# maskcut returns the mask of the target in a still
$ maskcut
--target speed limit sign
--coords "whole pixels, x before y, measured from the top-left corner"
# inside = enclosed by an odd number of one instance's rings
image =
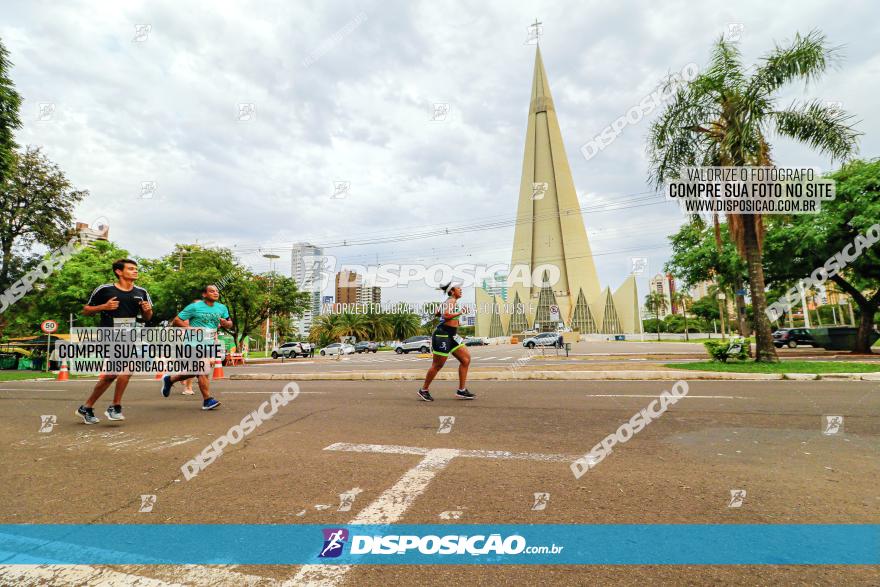
[[[44,320],[41,324],[41,329],[44,333],[48,334],[52,334],[58,330],[58,323],[53,320]]]

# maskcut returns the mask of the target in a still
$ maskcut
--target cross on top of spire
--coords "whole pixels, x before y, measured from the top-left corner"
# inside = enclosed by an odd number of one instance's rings
[[[533,24],[529,25],[528,30],[528,36],[525,44],[538,44],[539,40],[543,33],[543,28],[542,23],[536,18]]]

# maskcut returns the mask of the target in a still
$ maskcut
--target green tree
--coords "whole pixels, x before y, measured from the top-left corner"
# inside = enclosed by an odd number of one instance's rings
[[[370,312],[365,315],[365,319],[368,333],[367,336],[370,340],[377,341],[382,341],[386,340],[392,336],[392,329],[390,319],[387,314],[378,312]]]
[[[85,317],[80,314],[92,291],[100,285],[114,282],[115,278],[111,266],[116,259],[128,257],[128,252],[107,241],[96,241],[73,256],[57,271],[41,282],[36,283],[34,290],[16,303],[9,311],[11,318],[5,333],[12,335],[27,335],[37,332],[41,320],[53,319],[59,322],[61,332],[67,332],[69,328],[69,317],[73,313],[75,321],[74,326],[98,326],[99,315]]]
[[[40,255],[28,254],[37,244],[52,248],[60,247],[69,239],[75,205],[88,195],[88,191],[74,189],[62,170],[48,159],[37,147],[28,147],[24,153],[13,153],[12,158],[12,167],[5,181],[0,182],[0,290],[4,290],[31,266],[40,260]],[[2,143],[2,128],[0,128],[0,143]],[[0,113],[0,122],[4,116]]]
[[[9,75],[9,70],[12,64],[8,59],[9,53],[0,39],[0,186],[4,185],[13,173],[15,166],[15,156],[18,146],[14,138],[15,131],[21,128],[19,113],[22,100],[15,87]]]
[[[401,341],[418,333],[421,326],[421,318],[416,314],[408,310],[405,305],[401,304],[391,310],[388,314],[392,338]]]
[[[712,297],[707,295],[693,302],[691,308],[691,312],[696,316],[710,323],[712,320],[716,320],[720,318],[718,307],[716,300]]]
[[[823,202],[821,213],[814,215],[799,215],[774,219],[765,242],[765,262],[770,283],[781,291],[801,280],[813,275],[819,268],[831,269],[825,262],[861,238],[864,246],[865,234],[871,226],[880,223],[880,160],[866,161],[857,160],[849,163],[829,176],[836,181],[836,198],[832,201]],[[880,308],[880,243],[865,248],[859,257],[851,261],[844,259],[845,267],[829,279],[853,299],[860,312],[855,353],[871,353],[870,338],[875,314]],[[848,254],[856,249],[848,248]]]
[[[171,320],[184,306],[201,297],[201,290],[207,285],[220,284],[220,301],[228,307],[233,324],[232,335],[237,347],[241,347],[244,337],[254,332],[271,316],[301,316],[308,304],[308,294],[299,291],[293,279],[278,274],[256,275],[238,263],[230,250],[219,248],[205,248],[195,245],[178,245],[174,252],[158,260],[144,261],[142,265],[145,276],[143,284],[149,290],[154,301],[154,320]]]
[[[682,167],[697,165],[748,166],[769,166],[773,164],[767,136],[771,132],[802,142],[840,161],[855,154],[858,134],[850,124],[852,117],[817,100],[782,108],[778,107],[778,92],[790,82],[818,79],[837,55],[821,34],[814,31],[805,36],[797,35],[788,46],[776,46],[753,71],[748,71],[743,67],[738,47],[722,38],[714,45],[708,69],[677,90],[670,104],[651,128],[648,148],[651,161],[651,179],[655,185],[661,185],[669,178],[677,177]],[[761,216],[730,214],[728,220],[732,239],[740,255],[746,260],[755,319],[756,345],[756,361],[774,362],[778,359],[772,339],[770,324],[766,315],[765,282],[762,263],[763,220]]]
[[[369,337],[369,325],[365,315],[357,313],[345,312],[340,314],[335,326],[333,333],[336,338],[347,336],[355,337],[356,340],[362,340]]]
[[[201,299],[201,293],[205,285],[223,283],[220,288],[221,302],[226,303],[223,298],[225,291],[237,277],[243,280],[252,275],[237,262],[231,251],[224,249],[209,249],[194,245],[177,244],[172,253],[158,259],[140,259],[140,268],[142,276],[140,283],[150,291],[154,306],[154,322],[170,321],[187,305],[193,301]]]
[[[657,324],[657,339],[660,340],[660,324],[661,326],[660,314],[667,308],[667,299],[662,293],[654,291],[646,295],[645,300],[645,306],[655,317]]]
[[[681,314],[683,318],[684,326],[684,331],[686,340],[689,340],[688,322],[688,318],[687,314],[688,310],[688,306],[693,302],[692,298],[687,291],[677,291],[672,296],[672,302],[681,309]]]
[[[665,266],[665,270],[684,282],[686,287],[691,287],[703,282],[713,282],[717,288],[729,295],[743,288],[747,277],[747,268],[745,263],[737,253],[736,248],[730,240],[727,223],[719,223],[712,229],[697,218],[679,227],[678,231],[669,237],[672,248],[672,256]],[[748,334],[743,321],[737,320],[740,335],[744,336]],[[739,309],[744,303],[741,296],[736,296],[739,315],[743,316]],[[722,313],[723,303],[713,296],[719,309],[718,316]]]
[[[318,316],[313,320],[311,329],[308,337],[310,342],[320,346],[325,346],[330,343],[335,341],[335,333],[340,314],[329,313]]]

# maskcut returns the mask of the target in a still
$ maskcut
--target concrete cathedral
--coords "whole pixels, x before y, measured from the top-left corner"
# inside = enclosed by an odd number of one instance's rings
[[[582,334],[619,334],[640,332],[638,293],[634,274],[630,275],[616,291],[601,288],[581,212],[539,46],[536,53],[511,264],[505,300],[492,288],[476,286],[476,335],[486,337],[517,335],[527,330],[554,331],[569,328]],[[523,268],[541,273],[537,282],[515,279],[514,273]],[[554,271],[540,269],[552,264]]]

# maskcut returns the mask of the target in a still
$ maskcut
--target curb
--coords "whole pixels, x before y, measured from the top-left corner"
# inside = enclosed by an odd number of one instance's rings
[[[784,373],[784,379],[789,380],[795,380],[799,381],[808,380],[815,380],[819,379],[819,374],[801,373]]]
[[[827,374],[821,374],[817,377],[822,380],[833,381],[857,381],[862,380],[863,375],[869,375],[871,374],[848,373],[829,373]]]
[[[783,380],[783,374],[741,373],[686,371],[669,370],[665,371],[522,371],[516,372],[506,371],[471,371],[468,376],[469,380],[497,380],[502,381],[525,380],[556,380],[560,381],[583,380],[755,380]],[[295,379],[299,381],[319,380],[346,381],[376,380],[385,381],[410,381],[421,380],[425,377],[422,371],[397,372],[377,371],[349,371],[347,372],[300,373],[263,373],[235,374],[228,376],[229,380],[288,380]],[[437,375],[436,380],[457,380],[458,376],[457,372],[441,372]]]

